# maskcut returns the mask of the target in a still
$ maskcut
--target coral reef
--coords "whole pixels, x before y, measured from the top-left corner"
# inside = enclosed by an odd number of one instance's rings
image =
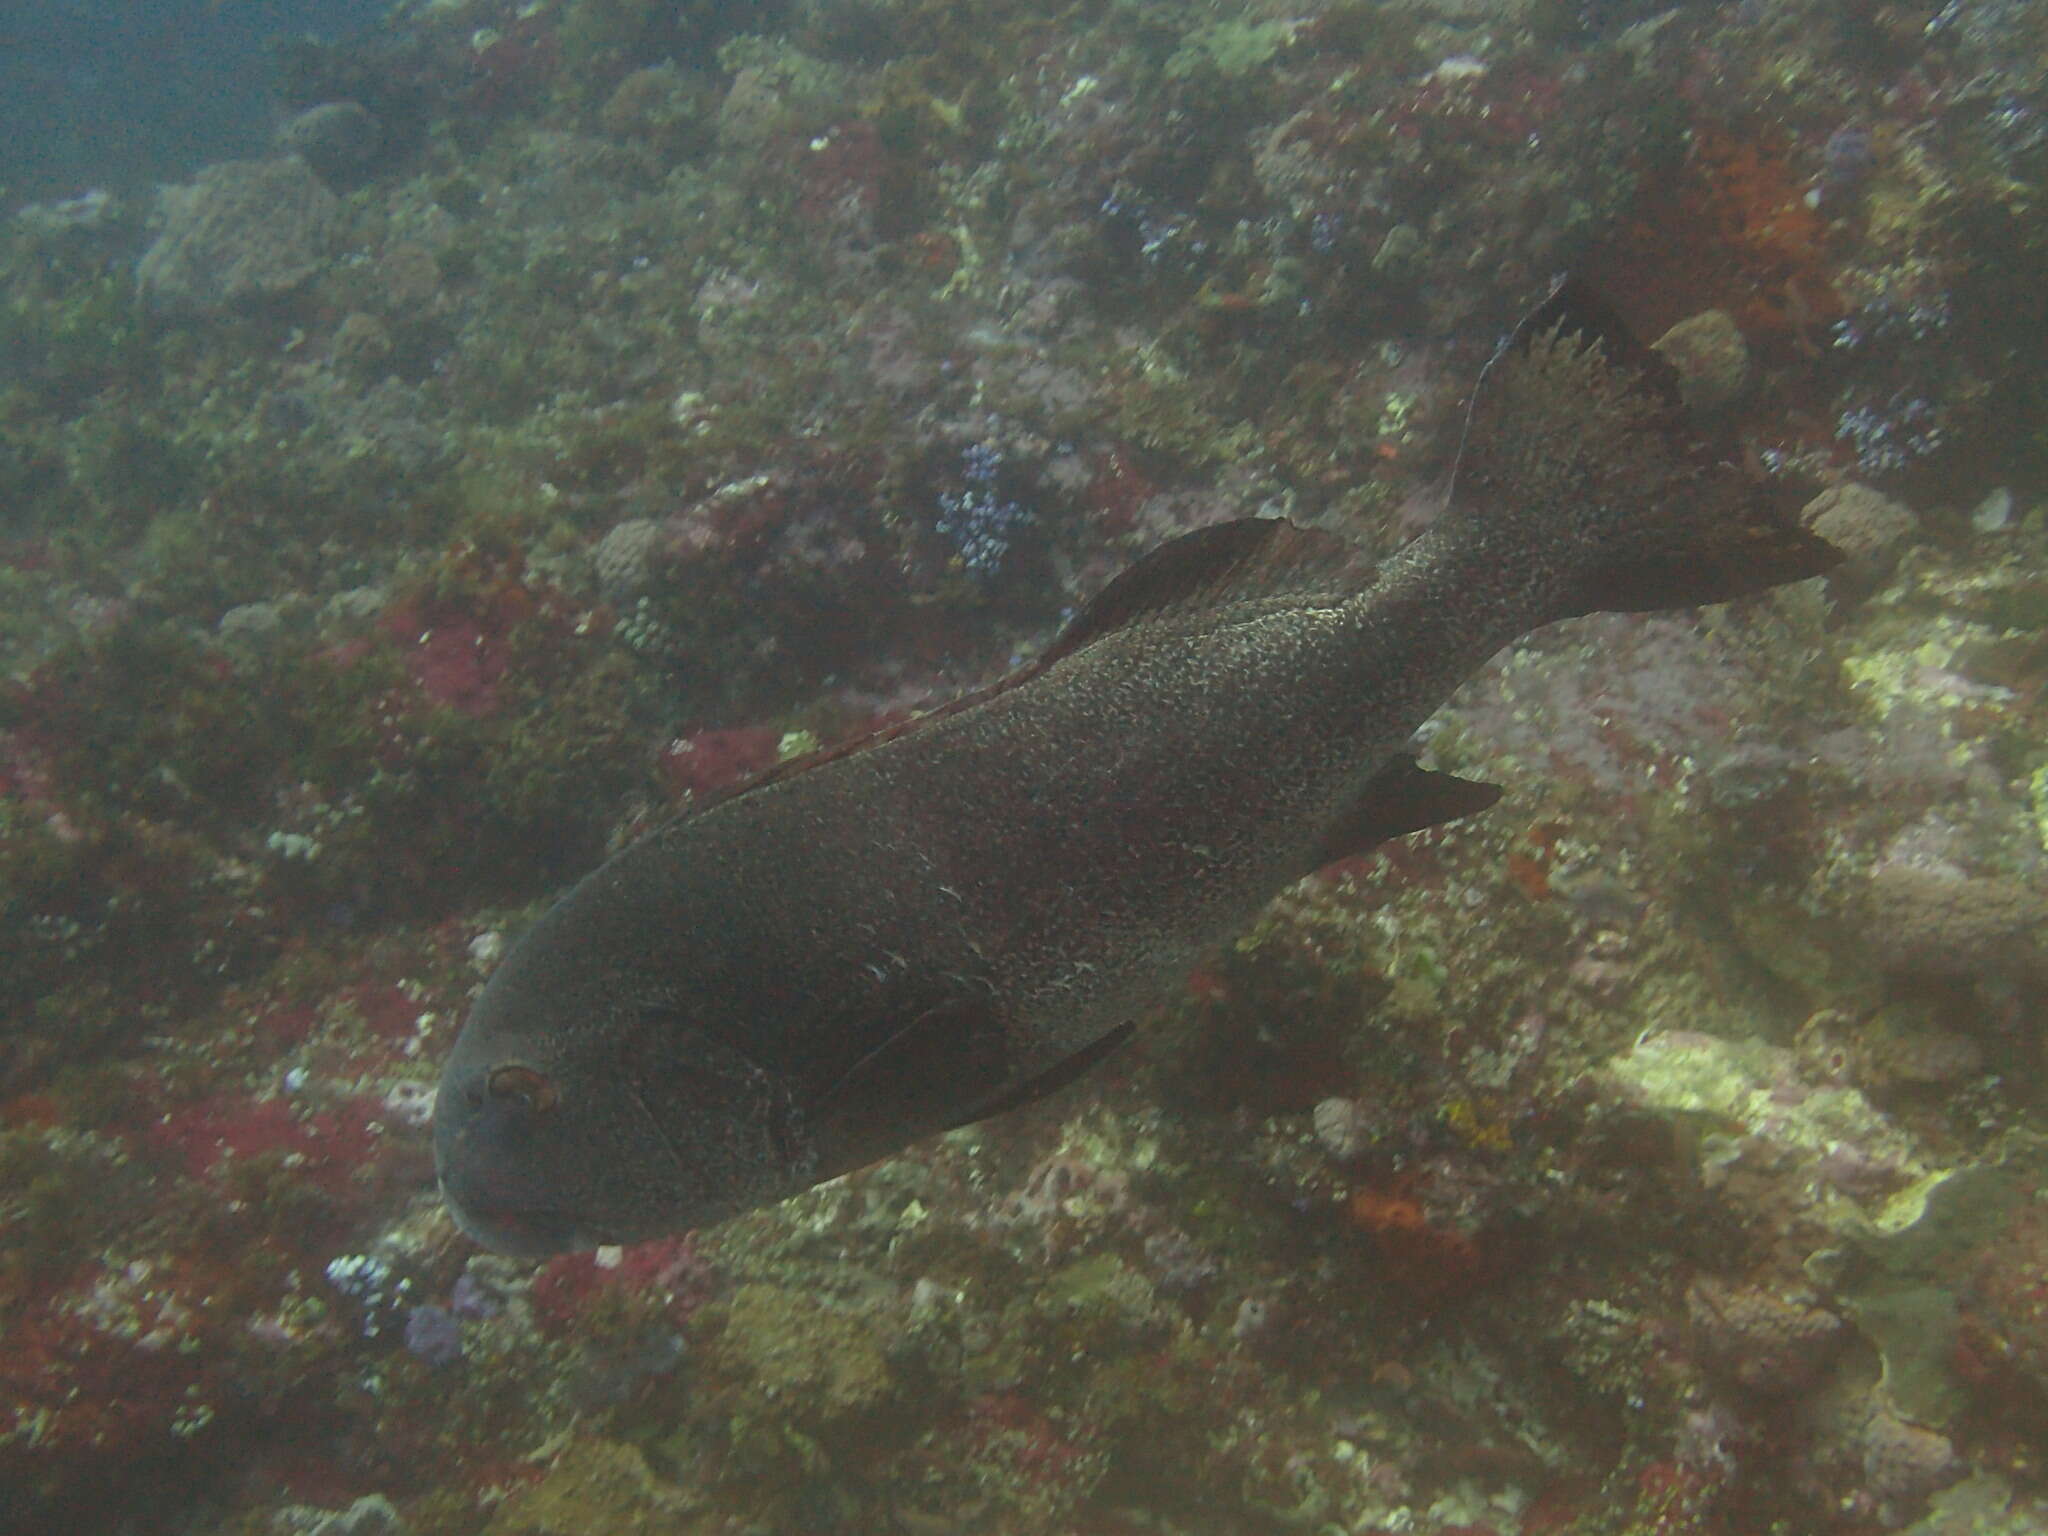
[[[138,262],[137,277],[143,295],[159,308],[172,312],[199,313],[286,295],[312,278],[331,251],[341,213],[337,202],[296,155],[267,160],[231,162],[207,168],[191,185],[166,189],[162,199],[163,231]]]
[[[2048,164],[2043,8],[2016,3],[1640,7],[1320,0],[1304,8],[805,0],[757,7],[458,0],[396,9],[359,45],[280,47],[276,154],[207,167],[148,207],[100,193],[8,210],[0,263],[0,1529],[158,1533],[1079,1532],[1939,1536],[2048,1527],[2042,993],[2048,962],[2048,321],[2039,202]],[[1262,510],[1389,551],[1437,513],[1473,378],[1529,296],[1561,266],[1585,271],[1667,359],[1716,437],[1851,557],[1826,580],[1706,614],[1595,615],[1496,657],[1423,733],[1433,764],[1505,786],[1493,812],[1333,866],[1284,895],[1082,1086],[713,1230],[531,1265],[476,1252],[431,1188],[430,1087],[474,991],[518,929],[611,847],[778,761],[900,722],[1030,656],[1130,558],[1179,532]]]

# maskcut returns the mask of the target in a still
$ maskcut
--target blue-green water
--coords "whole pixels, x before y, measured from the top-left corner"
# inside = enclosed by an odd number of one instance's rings
[[[0,128],[9,144],[0,184],[11,201],[74,195],[96,187],[120,192],[187,175],[208,161],[250,152],[265,145],[279,107],[271,65],[273,50],[283,41],[310,36],[333,42],[364,36],[385,8],[362,0],[164,0],[128,5],[110,0],[11,0],[0,12]]]

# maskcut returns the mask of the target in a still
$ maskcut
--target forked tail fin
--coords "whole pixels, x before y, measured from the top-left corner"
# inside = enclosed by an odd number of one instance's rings
[[[1486,368],[1474,393],[1452,482],[1451,509],[1482,547],[1498,547],[1501,558],[1537,563],[1557,601],[1551,619],[1600,610],[1639,611],[1721,602],[1822,573],[1842,556],[1796,521],[1797,492],[1762,480],[1732,451],[1721,451],[1700,437],[1681,401],[1676,373],[1585,286],[1567,277],[1521,323]]]

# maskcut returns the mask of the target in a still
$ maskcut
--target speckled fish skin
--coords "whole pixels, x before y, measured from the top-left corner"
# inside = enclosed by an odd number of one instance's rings
[[[1668,372],[1586,294],[1565,282],[1516,330],[1475,393],[1447,514],[1375,571],[1361,571],[1339,540],[1277,521],[1227,523],[1169,544],[1112,584],[1040,661],[1004,684],[896,732],[776,773],[626,848],[575,887],[517,943],[485,988],[444,1071],[436,1111],[437,1166],[450,1208],[466,1231],[488,1246],[524,1256],[643,1239],[771,1203],[931,1134],[1047,1093],[1109,1051],[1205,950],[1242,928],[1277,891],[1332,858],[1483,807],[1496,791],[1416,768],[1401,747],[1458,683],[1500,646],[1545,622],[1598,608],[1652,608],[1723,600],[1821,571],[1834,556],[1735,466],[1690,437]]]

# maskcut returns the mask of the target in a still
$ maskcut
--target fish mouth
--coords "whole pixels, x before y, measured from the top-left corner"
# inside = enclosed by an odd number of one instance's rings
[[[523,1181],[492,1170],[464,1167],[457,1157],[442,1156],[438,1182],[445,1205],[459,1229],[478,1244],[509,1257],[534,1259],[603,1246],[614,1239],[594,1229],[564,1206],[533,1200]]]
[[[612,1239],[585,1227],[566,1212],[554,1208],[494,1205],[459,1196],[443,1182],[442,1191],[445,1203],[458,1228],[478,1244],[512,1258],[535,1259],[605,1246]]]

